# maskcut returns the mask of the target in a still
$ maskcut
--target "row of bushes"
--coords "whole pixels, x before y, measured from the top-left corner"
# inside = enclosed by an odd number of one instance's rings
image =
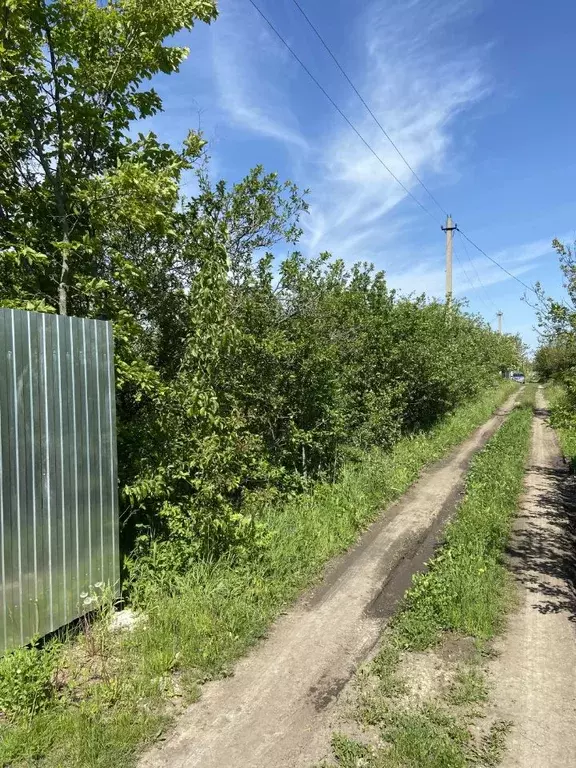
[[[111,319],[114,323],[118,393],[118,431],[124,549],[142,557],[152,542],[170,542],[163,556],[178,570],[194,556],[252,552],[268,537],[257,513],[276,494],[294,494],[316,478],[334,478],[343,462],[372,446],[389,447],[400,435],[423,429],[492,383],[500,368],[516,366],[517,343],[494,333],[478,319],[422,298],[401,298],[388,288],[384,276],[363,263],[349,268],[326,254],[314,259],[289,250],[298,242],[308,202],[295,186],[257,168],[238,184],[212,183],[200,135],[191,132],[179,149],[161,142],[154,134],[134,136],[132,121],[154,116],[162,107],[159,95],[143,86],[154,74],[176,72],[187,50],[163,44],[180,30],[217,16],[213,0],[94,3],[57,0],[49,3],[11,3],[6,10],[0,54],[1,151],[0,156],[0,306]],[[196,175],[196,194],[183,196],[183,173]]]
[[[171,541],[169,556],[172,560],[179,541],[184,563],[189,555],[191,537],[197,550],[219,555],[234,543],[236,552],[253,546],[265,532],[255,525],[261,505],[269,503],[271,494],[296,492],[315,478],[333,478],[345,460],[353,460],[371,446],[390,447],[404,434],[428,428],[438,419],[495,382],[501,367],[515,364],[515,341],[496,335],[478,319],[435,302],[397,297],[387,286],[384,275],[360,264],[347,271],[342,263],[323,257],[312,262],[295,253],[277,267],[267,256],[245,265],[242,281],[223,278],[218,300],[227,308],[216,329],[208,323],[199,333],[208,342],[201,352],[172,365],[178,372],[169,380],[168,403],[149,400],[126,420],[121,444],[126,495],[139,510],[138,521]],[[205,411],[195,405],[201,393],[206,399]],[[207,357],[210,366],[200,367]]]

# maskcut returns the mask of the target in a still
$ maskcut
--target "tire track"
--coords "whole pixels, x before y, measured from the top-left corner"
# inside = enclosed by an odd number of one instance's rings
[[[338,694],[376,645],[387,617],[410,583],[411,575],[422,567],[432,553],[437,535],[456,507],[470,461],[495,432],[514,405],[514,397],[446,459],[432,466],[399,501],[389,507],[351,550],[336,561],[318,587],[303,597],[289,613],[278,620],[267,638],[237,665],[234,677],[206,684],[201,700],[188,709],[167,741],[153,748],[141,762],[141,768],[300,768],[324,756],[332,735],[332,719]]]

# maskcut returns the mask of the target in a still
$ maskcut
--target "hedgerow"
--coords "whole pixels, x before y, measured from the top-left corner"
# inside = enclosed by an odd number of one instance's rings
[[[334,479],[343,463],[373,446],[390,447],[404,434],[424,429],[492,384],[500,369],[514,364],[518,347],[513,339],[497,335],[460,307],[398,296],[388,287],[384,274],[363,263],[351,267],[325,253],[316,258],[294,251],[308,203],[296,187],[257,167],[237,184],[211,183],[202,137],[192,131],[179,148],[162,142],[155,134],[134,135],[134,120],[153,117],[162,107],[158,94],[145,88],[147,77],[177,71],[187,49],[163,44],[177,32],[217,16],[212,0],[170,0],[146,3],[55,0],[51,2],[6,4],[0,49],[0,306],[110,319],[114,324],[118,394],[118,440],[124,552],[134,551],[132,563],[154,549],[156,558],[181,572],[193,558],[255,555],[268,539],[259,512],[273,498],[297,493],[317,479]],[[183,174],[196,175],[196,194],[184,195]],[[383,263],[394,260],[394,253],[382,254]]]

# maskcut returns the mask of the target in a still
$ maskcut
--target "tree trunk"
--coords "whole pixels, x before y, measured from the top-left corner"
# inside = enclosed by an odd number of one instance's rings
[[[59,178],[56,178],[55,195],[62,240],[61,265],[60,276],[58,288],[58,295],[59,313],[62,315],[67,315],[68,284],[69,276],[69,228],[65,205]]]
[[[67,292],[68,286],[67,282],[69,273],[68,256],[67,250],[64,250],[62,258],[61,273],[58,291],[59,314],[63,315],[67,315]]]
[[[59,313],[67,316],[67,307],[69,272],[69,251],[70,235],[67,214],[67,209],[63,178],[65,166],[64,141],[64,129],[61,110],[62,96],[55,51],[52,38],[50,25],[47,13],[46,0],[40,0],[44,18],[44,28],[49,55],[53,82],[53,92],[58,134],[57,139],[57,147],[58,153],[56,171],[53,177],[53,184],[58,218],[60,226],[62,247],[61,269],[58,290]]]

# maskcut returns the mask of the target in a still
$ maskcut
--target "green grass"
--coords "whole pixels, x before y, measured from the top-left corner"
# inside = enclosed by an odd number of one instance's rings
[[[492,768],[499,765],[502,759],[506,749],[506,738],[513,725],[512,721],[498,720],[491,724],[489,731],[484,737],[481,742],[478,749],[472,752],[472,759],[474,763],[480,763],[487,768]]]
[[[313,492],[265,513],[273,534],[269,545],[259,560],[239,567],[225,561],[214,563],[191,563],[189,573],[175,583],[171,595],[148,593],[145,620],[130,633],[119,636],[109,633],[103,621],[86,634],[64,643],[60,650],[57,695],[46,708],[34,715],[0,723],[0,766],[40,766],[44,768],[126,768],[135,765],[140,748],[156,738],[178,710],[181,701],[197,697],[201,682],[230,670],[233,662],[264,634],[277,614],[320,575],[327,561],[350,546],[384,506],[400,496],[416,479],[425,465],[440,458],[482,424],[516,387],[506,382],[474,402],[464,406],[427,433],[403,439],[390,452],[372,451],[361,464],[346,466],[337,484],[317,486]]]
[[[532,409],[526,405],[515,410],[473,463],[467,479],[466,494],[455,519],[447,528],[444,545],[430,564],[428,571],[416,577],[406,599],[406,607],[396,619],[396,635],[403,648],[422,649],[431,646],[443,631],[453,631],[484,640],[491,638],[500,627],[509,596],[507,572],[502,560],[502,554],[509,536],[511,524],[522,485],[531,429]]]
[[[361,765],[365,768],[464,768],[467,764],[462,748],[467,740],[466,730],[450,715],[438,708],[429,707],[416,711],[388,710],[380,722],[381,737],[388,745],[384,748],[362,744],[341,734],[334,735],[332,746],[337,763],[342,768],[356,768]]]
[[[447,700],[451,703],[459,706],[467,704],[481,703],[487,700],[488,696],[488,690],[484,676],[479,669],[473,667],[465,668],[459,669],[447,695]]]
[[[546,397],[550,406],[552,420],[560,445],[563,454],[570,466],[572,471],[576,471],[576,426],[570,423],[566,418],[562,418],[562,411],[571,410],[567,401],[564,387],[559,384],[552,384],[546,387]]]
[[[408,681],[400,672],[400,659],[405,676],[410,676],[410,654],[434,649],[439,653],[445,640],[459,636],[473,638],[480,647],[500,630],[510,602],[510,582],[503,555],[521,492],[531,433],[533,387],[527,387],[521,403],[474,461],[467,478],[466,494],[453,521],[447,528],[443,545],[429,564],[427,571],[416,576],[401,609],[387,630],[379,653],[363,674],[355,716],[362,725],[378,729],[380,739],[377,745],[362,744],[341,735],[335,737],[333,749],[338,765],[354,767],[357,754],[366,768],[453,768],[472,764],[495,765],[503,748],[507,724],[495,723],[480,744],[475,744],[467,728],[470,717],[489,696],[484,676],[477,662],[462,666],[457,661],[449,689],[433,691],[425,702],[410,697]]]

